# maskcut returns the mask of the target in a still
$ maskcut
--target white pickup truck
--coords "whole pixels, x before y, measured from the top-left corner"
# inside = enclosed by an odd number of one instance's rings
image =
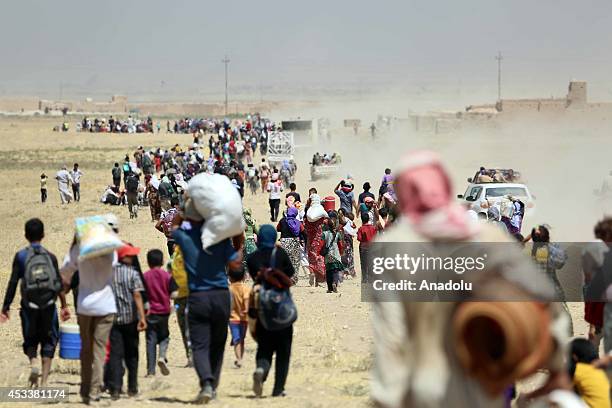
[[[339,172],[340,166],[337,164],[326,164],[314,165],[310,161],[310,181],[315,181],[322,178],[328,178],[333,176]]]
[[[503,199],[509,196],[519,199],[525,204],[525,210],[528,214],[534,207],[534,199],[526,185],[517,183],[476,183],[470,182],[464,194],[456,196],[469,208],[477,213],[486,213],[490,206],[500,204]]]

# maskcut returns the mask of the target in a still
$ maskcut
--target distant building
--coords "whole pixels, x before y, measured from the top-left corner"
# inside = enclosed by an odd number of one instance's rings
[[[72,113],[76,112],[85,113],[127,113],[127,96],[113,95],[110,102],[94,102],[91,98],[87,98],[83,101],[75,102],[68,102],[45,100],[39,100],[39,110],[47,112],[52,111],[61,111],[65,109]]]
[[[587,96],[587,81],[572,80],[569,84],[566,98],[503,99],[494,104],[474,105],[467,106],[464,112],[456,112],[453,116],[446,112],[432,112],[422,115],[414,115],[410,118],[415,130],[436,133],[446,133],[450,131],[459,129],[467,124],[481,126],[487,123],[493,125],[499,121],[520,118],[554,117],[559,118],[567,117],[573,120],[579,118],[605,120],[612,120],[612,103],[589,103]]]
[[[563,113],[569,110],[578,110],[582,111],[599,110],[603,108],[609,109],[612,115],[612,103],[601,103],[589,104],[587,98],[587,82],[574,80],[569,83],[567,96],[564,98],[546,98],[524,99],[503,99],[493,105],[485,105],[478,107],[468,107],[465,112],[469,112],[475,108],[495,108],[499,113],[506,114],[557,113]]]

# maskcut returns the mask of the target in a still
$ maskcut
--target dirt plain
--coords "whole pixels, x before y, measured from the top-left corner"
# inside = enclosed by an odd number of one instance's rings
[[[298,149],[298,191],[304,195],[310,186],[316,186],[322,195],[328,195],[339,179],[351,173],[359,190],[363,181],[370,181],[376,190],[385,167],[392,166],[402,153],[410,149],[427,147],[439,151],[445,159],[459,193],[463,192],[465,181],[481,165],[519,168],[526,175],[531,190],[537,197],[537,212],[525,221],[524,234],[537,222],[547,222],[552,225],[555,240],[584,241],[592,239],[592,227],[605,210],[593,199],[592,190],[598,187],[609,168],[610,141],[605,130],[592,133],[579,126],[549,128],[513,125],[497,129],[494,134],[479,133],[444,135],[424,135],[397,128],[372,141],[364,129],[355,137],[350,130],[334,129],[332,142]],[[98,201],[103,189],[111,180],[110,166],[140,145],[149,148],[191,144],[191,135],[148,134],[118,135],[50,131],[60,119],[0,117],[0,178],[5,191],[0,197],[0,217],[2,224],[0,243],[0,288],[4,289],[9,276],[13,254],[26,243],[23,237],[23,223],[31,217],[40,217],[46,224],[45,246],[62,259],[71,244],[75,217],[113,212],[120,218],[122,238],[142,248],[143,253],[152,248],[166,248],[163,236],[154,229],[145,207],[137,220],[129,220],[127,207],[105,207]],[[369,327],[369,304],[360,302],[360,287],[356,280],[345,281],[339,294],[326,294],[322,288],[311,288],[304,278],[293,291],[300,313],[295,327],[292,360],[285,398],[259,401],[252,398],[251,375],[254,368],[255,343],[248,338],[244,367],[239,369],[232,368],[233,353],[228,344],[218,399],[213,405],[218,407],[285,406],[301,407],[368,406],[372,338]],[[144,378],[145,368],[144,337],[141,337],[139,378],[141,394],[134,399],[123,398],[111,405],[119,407],[138,405],[169,407],[190,401],[198,391],[195,371],[186,367],[176,319],[171,316],[170,377]],[[25,386],[28,372],[27,360],[21,351],[21,334],[17,298],[13,304],[11,320],[0,328],[0,386]],[[53,179],[55,172],[64,164],[71,167],[77,161],[83,172],[81,202],[62,206]],[[339,151],[344,159],[342,173],[333,179],[310,182],[307,167],[308,157],[317,151]],[[49,386],[70,386],[70,406],[78,402],[78,362],[55,359]],[[244,204],[252,209],[259,223],[268,222],[267,196],[260,194],[253,197],[247,193]],[[584,335],[586,327],[582,321],[582,304],[571,304],[576,335]],[[40,203],[39,176],[43,170],[49,177],[49,201],[44,205]],[[269,395],[272,385],[269,380],[264,392]],[[109,398],[99,404],[110,405]]]

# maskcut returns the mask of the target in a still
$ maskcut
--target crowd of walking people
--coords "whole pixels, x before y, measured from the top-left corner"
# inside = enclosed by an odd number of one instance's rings
[[[197,374],[200,390],[194,401],[205,404],[217,397],[228,332],[236,369],[242,367],[245,357],[245,342],[249,334],[257,341],[256,368],[252,375],[253,393],[260,398],[276,355],[273,397],[284,396],[290,366],[294,324],[298,314],[289,289],[307,276],[307,284],[333,294],[342,291],[343,282],[359,277],[362,285],[370,285],[374,278],[368,258],[373,242],[508,242],[499,256],[503,263],[491,278],[527,295],[526,309],[551,293],[551,301],[536,309],[545,316],[541,325],[524,323],[547,343],[529,374],[511,370],[521,362],[508,360],[507,376],[487,378],[478,372],[469,377],[462,369],[463,360],[441,345],[453,335],[449,330],[466,325],[453,311],[478,306],[479,302],[415,303],[402,298],[375,304],[373,320],[375,341],[372,398],[381,406],[418,406],[426,399],[434,406],[452,406],[454,400],[470,400],[470,406],[495,406],[501,400],[508,405],[515,396],[515,384],[538,369],[547,369],[556,386],[568,392],[564,398],[578,395],[590,406],[609,406],[609,382],[600,368],[612,363],[598,352],[602,338],[605,354],[612,352],[612,311],[603,292],[596,301],[585,301],[585,320],[591,325],[587,339],[566,340],[575,334],[558,271],[564,267],[568,254],[554,241],[550,225],[537,225],[523,236],[524,207],[518,198],[507,198],[513,211],[492,206],[482,218],[453,201],[450,179],[436,154],[421,151],[406,156],[396,170],[384,169],[376,195],[370,182],[365,180],[358,195],[351,175],[339,180],[330,195],[311,186],[303,196],[295,179],[297,167],[292,161],[273,165],[262,155],[256,165],[256,146],[271,128],[258,117],[233,125],[227,121],[179,121],[194,134],[194,143],[186,147],[139,149],[111,167],[112,180],[101,199],[104,204],[127,205],[130,218],[138,218],[138,207],[148,205],[154,229],[163,235],[168,247],[147,252],[147,272],[139,265],[140,248],[123,241],[112,251],[96,257],[81,257],[83,248],[77,234],[63,263],[41,245],[45,228],[39,219],[29,220],[24,228],[28,246],[16,254],[0,320],[7,321],[19,280],[23,281],[21,311],[25,353],[30,360],[32,384],[46,385],[58,338],[58,320],[68,320],[71,314],[65,298],[72,289],[81,340],[81,399],[86,403],[99,400],[105,390],[113,400],[121,397],[124,376],[127,372],[127,395],[138,395],[139,332],[146,332],[146,376],[168,375],[169,315],[175,309],[187,363]],[[203,177],[232,187],[216,200],[236,199],[240,204],[240,230],[207,246],[204,232],[210,215],[199,205],[194,187]],[[585,289],[611,266],[612,219],[607,218],[595,225],[596,242],[583,251]],[[62,203],[79,199],[81,171],[76,163],[72,171],[60,170],[56,176]],[[268,198],[270,223],[258,224],[249,208],[241,204],[247,184],[253,200]],[[49,277],[47,285],[29,293],[32,265],[38,265]],[[112,215],[98,219],[119,240],[119,221]],[[439,371],[434,394],[424,391],[418,382]],[[492,369],[484,358],[474,363],[483,373]],[[41,200],[45,202],[47,177],[41,174]],[[479,328],[472,328],[473,339],[501,334],[481,333]],[[475,345],[469,338],[455,340],[469,349]],[[207,149],[199,139],[211,131]],[[430,328],[424,328],[421,320],[430,315]],[[531,242],[528,256],[523,255],[525,243]],[[278,298],[282,307],[266,302]],[[60,301],[59,318],[55,305],[56,298]],[[43,361],[39,369],[38,345]],[[531,279],[541,286],[526,283]]]

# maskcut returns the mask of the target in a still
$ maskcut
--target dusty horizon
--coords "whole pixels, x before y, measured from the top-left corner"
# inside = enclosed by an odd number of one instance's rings
[[[570,1],[543,1],[536,4],[523,0],[501,5],[479,0],[470,3],[469,7],[454,2],[436,3],[387,1],[376,7],[316,0],[301,8],[276,0],[258,8],[240,0],[233,5],[207,4],[191,0],[170,7],[162,1],[104,2],[97,7],[72,0],[60,4],[26,0],[6,5],[0,20],[0,32],[7,40],[0,45],[0,53],[7,57],[0,68],[0,97],[31,95],[47,99],[107,99],[114,94],[126,95],[133,101],[221,101],[224,93],[224,56],[229,58],[229,93],[233,99],[265,100],[328,99],[338,97],[366,98],[388,93],[401,98],[432,99],[448,105],[450,100],[459,105],[494,101],[497,97],[497,53],[502,52],[502,95],[509,98],[562,96],[567,82],[572,79],[588,80],[593,100],[612,100],[612,58],[606,57],[612,32],[607,18],[612,12],[612,3],[597,0],[588,7],[577,7]]]

